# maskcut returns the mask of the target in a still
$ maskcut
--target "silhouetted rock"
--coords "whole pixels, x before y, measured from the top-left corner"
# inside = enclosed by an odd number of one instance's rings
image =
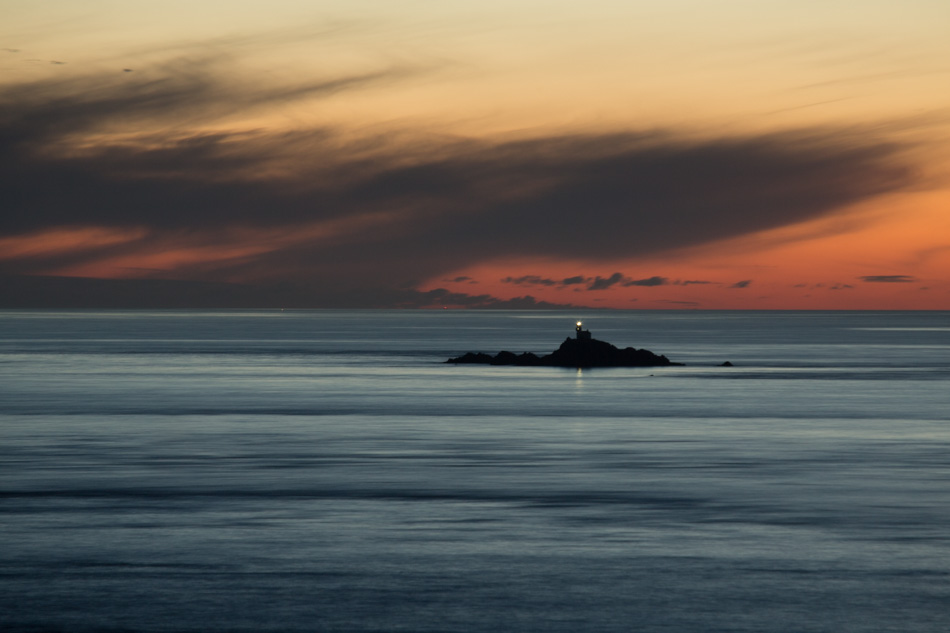
[[[731,367],[734,365],[729,361],[725,361],[719,366],[724,367]]]
[[[620,349],[609,343],[591,338],[567,338],[556,351],[541,357],[528,352],[518,355],[507,351],[503,351],[494,356],[482,353],[468,353],[462,356],[448,359],[445,363],[462,364],[479,364],[529,366],[550,366],[580,368],[603,367],[641,367],[682,365],[671,361],[665,356],[656,354],[644,349],[635,349],[631,347]]]
[[[518,358],[514,353],[506,351],[502,351],[495,356],[490,362],[494,365],[513,365],[517,364]]]
[[[541,359],[542,364],[565,367],[636,367],[673,365],[668,358],[644,349],[635,349],[631,347],[620,349],[609,343],[595,339],[577,339],[567,338],[555,352]]]
[[[487,354],[481,353],[475,353],[469,352],[462,356],[446,361],[451,363],[474,364],[492,364],[493,357]]]

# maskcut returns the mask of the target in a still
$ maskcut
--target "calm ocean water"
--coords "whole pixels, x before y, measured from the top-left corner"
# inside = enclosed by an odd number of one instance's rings
[[[558,631],[945,632],[950,619],[950,313],[550,312],[229,311],[225,312],[0,311],[0,628],[4,631]],[[441,360],[469,351],[549,352],[571,333],[577,317],[600,339],[665,354],[686,367],[588,370],[444,365]]]

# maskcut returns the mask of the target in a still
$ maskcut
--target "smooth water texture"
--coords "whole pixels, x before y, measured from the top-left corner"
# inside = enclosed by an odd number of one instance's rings
[[[327,311],[121,312],[0,311],[0,630],[15,631],[552,631],[944,632],[950,616],[950,313],[896,313]],[[442,364],[466,351],[549,353],[572,331],[577,317],[600,339],[663,353],[685,367],[575,370]]]

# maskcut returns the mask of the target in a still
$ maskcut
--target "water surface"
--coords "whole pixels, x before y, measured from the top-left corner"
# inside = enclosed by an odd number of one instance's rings
[[[950,313],[902,313],[226,311],[108,312],[0,311],[0,622],[10,631],[903,631],[945,631],[950,611],[950,427]],[[550,352],[571,332],[579,316],[598,338],[665,354],[685,367],[576,370],[441,364],[466,351]]]

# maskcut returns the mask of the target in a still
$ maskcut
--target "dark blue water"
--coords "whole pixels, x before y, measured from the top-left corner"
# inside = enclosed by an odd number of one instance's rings
[[[0,629],[7,631],[947,631],[950,614],[950,313],[547,312],[0,312]],[[469,351],[551,352],[571,332],[579,316],[598,338],[665,354],[686,367],[588,370],[443,365],[443,359]]]

